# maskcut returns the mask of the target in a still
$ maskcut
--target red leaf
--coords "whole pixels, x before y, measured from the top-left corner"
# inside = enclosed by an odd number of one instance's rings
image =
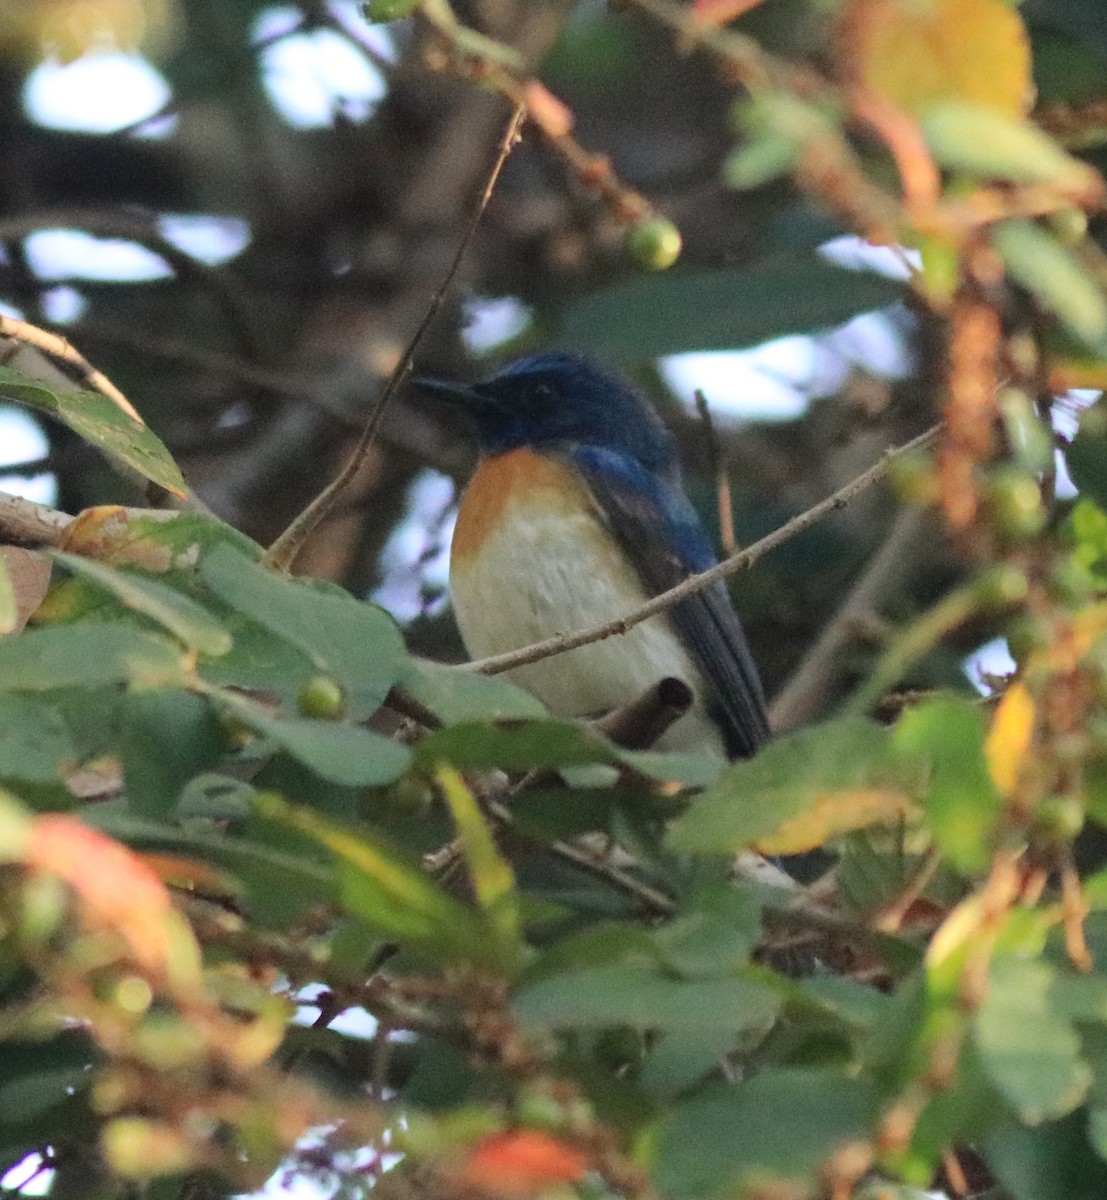
[[[77,894],[84,923],[93,930],[115,930],[127,944],[137,964],[161,976],[168,969],[171,939],[170,918],[173,911],[168,891],[154,872],[128,849],[74,817],[63,814],[47,814],[34,818],[24,859],[30,867],[58,876]]]
[[[553,1184],[577,1182],[586,1170],[587,1159],[581,1151],[552,1136],[536,1130],[516,1130],[489,1135],[478,1143],[461,1166],[458,1181],[462,1185],[515,1198],[530,1198]]]

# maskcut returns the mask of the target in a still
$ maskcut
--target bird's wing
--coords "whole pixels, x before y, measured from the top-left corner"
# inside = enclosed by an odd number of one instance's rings
[[[583,475],[603,519],[629,557],[649,595],[656,595],[717,561],[694,510],[679,486],[667,485],[627,456],[599,448],[577,445],[560,451]],[[749,757],[769,737],[762,686],[746,638],[724,585],[718,582],[676,605],[669,613],[678,636],[713,690],[713,712],[723,726],[728,752]]]

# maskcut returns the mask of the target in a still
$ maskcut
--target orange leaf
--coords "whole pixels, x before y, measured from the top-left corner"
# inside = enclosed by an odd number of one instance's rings
[[[759,5],[763,0],[693,0],[693,14],[696,19],[706,24],[721,27]]]
[[[845,49],[853,68],[856,82],[914,116],[935,102],[956,100],[988,106],[1014,118],[1027,113],[1033,98],[1029,41],[1022,20],[1006,0],[853,0],[847,11],[844,33]]]
[[[174,886],[201,889],[208,893],[233,894],[238,890],[232,878],[225,873],[217,870],[201,860],[180,855],[147,852],[137,855],[140,861],[150,868],[163,882]]]
[[[539,81],[530,79],[525,85],[524,94],[528,115],[547,135],[554,138],[565,137],[573,130],[574,118],[571,109]]]
[[[465,1186],[520,1199],[536,1196],[547,1187],[560,1183],[575,1183],[583,1174],[587,1165],[586,1156],[579,1150],[543,1132],[525,1129],[492,1134],[482,1139],[472,1150],[463,1163],[458,1174],[458,1182]]]
[[[984,752],[989,773],[996,788],[1002,796],[1007,797],[1014,791],[1020,771],[1030,748],[1035,725],[1036,710],[1034,701],[1022,683],[1016,682],[1008,686],[995,712],[990,730],[984,742]]]
[[[827,793],[818,797],[813,805],[798,816],[787,821],[772,834],[758,841],[754,849],[766,856],[802,853],[823,845],[833,837],[877,824],[891,824],[911,816],[912,806],[904,793],[893,789],[872,788]]]
[[[124,846],[67,814],[44,814],[33,820],[24,858],[29,866],[59,877],[77,894],[84,923],[92,930],[114,930],[124,940],[138,965],[160,976],[168,972],[175,914],[167,890],[155,873]]]

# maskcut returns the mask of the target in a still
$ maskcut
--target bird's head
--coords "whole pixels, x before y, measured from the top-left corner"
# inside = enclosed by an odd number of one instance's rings
[[[650,404],[627,380],[579,356],[562,352],[549,352],[518,359],[484,381],[469,385],[421,377],[414,382],[424,391],[467,412],[475,422],[481,452],[493,455],[521,447],[568,443],[599,447],[627,455],[652,471],[670,470],[674,460],[671,436]]]

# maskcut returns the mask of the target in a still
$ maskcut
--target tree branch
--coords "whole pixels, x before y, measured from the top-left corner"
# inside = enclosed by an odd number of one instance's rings
[[[855,635],[858,625],[873,612],[892,574],[900,567],[923,522],[924,509],[913,507],[900,511],[884,542],[847,595],[836,614],[829,621],[784,688],[775,698],[770,709],[770,726],[778,732],[796,727],[809,717],[826,694],[842,651]]]
[[[525,106],[518,102],[510,118],[495,161],[477,205],[465,230],[445,277],[433,296],[419,325],[376,402],[350,459],[335,478],[293,521],[270,546],[264,558],[265,563],[274,569],[287,572],[307,538],[334,508],[341,494],[355,477],[363,464],[374,441],[390,401],[410,369],[414,357],[426,333],[441,307],[486,209],[508,156],[519,138],[519,130],[526,114]]]
[[[770,551],[805,531],[825,516],[842,509],[857,496],[885,477],[893,461],[930,445],[938,435],[942,425],[936,425],[904,444],[887,451],[881,459],[852,481],[748,548],[729,557],[708,570],[691,576],[672,588],[654,597],[632,612],[589,629],[558,635],[519,649],[466,664],[462,668],[493,674],[530,664],[612,636],[625,634],[636,625],[668,609],[704,589],[750,566]]]

